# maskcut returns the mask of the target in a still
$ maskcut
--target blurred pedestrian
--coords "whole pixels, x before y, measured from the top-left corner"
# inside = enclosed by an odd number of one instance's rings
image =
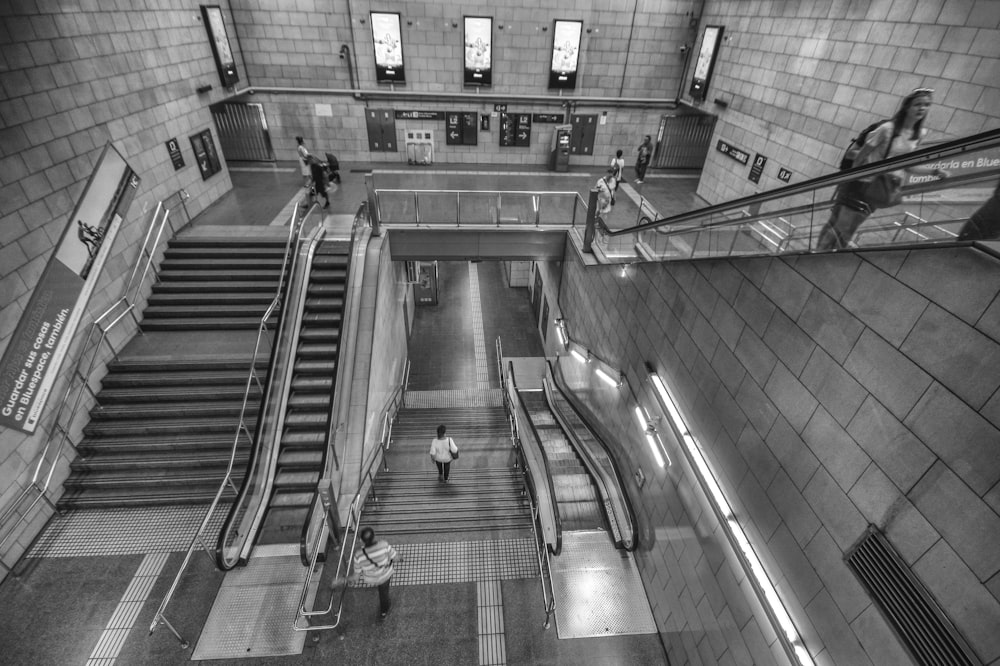
[[[329,208],[329,199],[327,191],[328,184],[327,179],[327,172],[322,163],[315,156],[309,155],[307,161],[309,165],[312,181],[312,192],[317,199],[322,196],[325,201],[324,208]]]
[[[645,135],[643,141],[637,148],[637,159],[635,167],[636,173],[636,184],[643,184],[652,153],[651,136]]]
[[[300,171],[303,178],[304,186],[309,187],[311,175],[308,160],[310,153],[304,144],[304,140],[302,136],[296,136],[298,157],[300,164]]]
[[[623,158],[623,150],[618,149],[615,156],[611,161],[610,165],[615,182],[615,188],[617,191],[619,183],[623,181],[625,161]]]
[[[438,479],[443,482],[447,482],[449,478],[450,468],[451,462],[459,457],[458,448],[451,437],[445,437],[446,430],[446,426],[442,424],[437,427],[437,436],[431,441],[430,454],[438,469],[439,474]]]
[[[846,247],[859,227],[876,209],[895,206],[901,201],[903,179],[906,173],[932,174],[940,178],[947,177],[947,172],[933,167],[915,166],[849,182],[838,187],[830,217],[820,232],[816,246],[817,250],[833,250]],[[894,117],[869,131],[853,159],[853,167],[863,166],[917,150],[927,131],[923,125],[933,101],[933,89],[919,88],[904,96]]]
[[[615,203],[615,198],[614,194],[617,184],[609,168],[607,173],[597,181],[595,187],[597,191],[597,214],[602,218],[610,212]]]

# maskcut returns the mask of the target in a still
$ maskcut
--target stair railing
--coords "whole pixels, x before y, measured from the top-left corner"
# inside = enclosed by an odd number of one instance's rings
[[[168,225],[170,210],[160,201],[154,211],[128,280],[119,298],[92,322],[60,401],[56,407],[53,425],[38,456],[31,482],[21,492],[0,517],[0,530],[3,534],[0,544],[0,566],[17,578],[18,574],[1,559],[6,543],[33,514],[33,510],[41,500],[56,513],[56,506],[47,496],[55,469],[67,446],[79,455],[76,446],[71,440],[70,432],[79,411],[85,390],[93,402],[100,407],[96,392],[90,386],[102,346],[106,344],[113,359],[118,359],[118,350],[108,337],[118,324],[128,316],[134,321],[136,330],[141,334],[139,321],[135,313],[135,304],[151,270],[156,282],[158,270],[153,262],[160,246],[165,228],[169,228],[169,237],[174,233],[173,225]],[[80,388],[71,402],[70,396],[78,380]],[[127,341],[128,335],[120,336]],[[27,502],[33,492],[34,498]]]
[[[297,203],[292,214],[278,286],[275,295],[259,322],[258,333],[247,379],[239,418],[226,473],[209,508],[190,542],[181,565],[170,587],[161,602],[150,625],[149,632],[150,636],[160,624],[164,624],[180,643],[182,648],[187,648],[189,644],[166,618],[165,611],[185,574],[196,546],[200,544],[202,549],[215,565],[214,549],[204,540],[205,532],[227,488],[238,494],[233,478],[233,471],[241,437],[245,437],[252,446],[254,438],[247,424],[246,413],[251,391],[254,385],[263,393],[264,387],[257,371],[257,360],[264,344],[270,349],[268,321],[281,306],[281,300],[290,253],[298,244],[307,214],[300,218]]]
[[[409,375],[410,363],[408,359],[404,368],[404,379],[386,401],[381,420],[382,426],[379,443],[361,469],[357,491],[349,506],[347,523],[343,533],[350,534],[353,528],[354,536],[350,539],[342,539],[334,581],[342,581],[347,578],[344,572],[345,554],[349,554],[346,567],[350,567],[349,555],[354,552],[363,507],[369,493],[376,502],[375,479],[380,462],[383,471],[390,471],[385,458],[391,444],[392,427],[399,409],[403,404],[406,382]],[[318,557],[323,548],[317,547],[313,551],[299,601],[298,612],[292,625],[295,631],[330,630],[338,627],[343,613],[343,599],[347,585],[343,586],[338,601],[338,608],[332,624],[311,624],[308,618],[332,613],[336,594],[332,594],[329,605],[318,610],[307,610],[306,598],[317,568]],[[323,527],[316,544],[324,544],[332,530],[328,513],[324,511]],[[300,624],[299,618],[306,618],[305,625]],[[352,546],[347,550],[349,540]]]

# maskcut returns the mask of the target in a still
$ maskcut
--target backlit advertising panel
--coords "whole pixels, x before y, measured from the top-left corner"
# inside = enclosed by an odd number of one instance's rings
[[[566,89],[574,89],[576,85],[577,72],[579,63],[579,54],[582,31],[582,21],[555,20],[554,24],[552,56],[550,69],[549,88]]]
[[[464,21],[464,85],[491,86],[492,80],[492,18],[486,17],[475,17],[465,16]]]
[[[376,70],[376,77],[378,82],[405,82],[405,74],[399,13],[388,13],[370,12],[373,39]]]

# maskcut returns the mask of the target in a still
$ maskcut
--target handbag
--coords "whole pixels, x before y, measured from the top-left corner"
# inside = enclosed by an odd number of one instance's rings
[[[453,460],[455,460],[459,459],[459,452],[457,448],[457,446],[455,446],[455,450],[453,452],[449,447],[449,451],[451,455]],[[454,445],[453,439],[449,437],[449,441],[450,445]]]
[[[863,200],[870,206],[872,210],[894,206],[900,203],[902,199],[901,179],[893,174],[887,173],[876,176],[864,187]]]

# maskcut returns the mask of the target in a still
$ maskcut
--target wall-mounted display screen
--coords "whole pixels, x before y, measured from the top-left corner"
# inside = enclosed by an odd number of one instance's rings
[[[405,82],[405,75],[399,13],[390,13],[370,12],[373,38],[376,70],[376,77],[378,82]]]
[[[227,87],[234,85],[239,79],[233,54],[226,30],[220,6],[209,6],[201,5],[201,10],[203,18],[209,37],[212,50],[222,84]]]
[[[723,31],[723,26],[716,26],[708,25],[705,29],[692,80],[690,91],[692,98],[701,101],[706,98],[707,90],[714,67]]]
[[[464,21],[464,81],[465,85],[491,86],[492,78],[492,18],[486,17],[473,17],[465,16]]]
[[[579,58],[579,53],[582,30],[582,21],[555,20],[554,24],[552,56],[549,83],[549,88],[570,89],[575,89]]]

